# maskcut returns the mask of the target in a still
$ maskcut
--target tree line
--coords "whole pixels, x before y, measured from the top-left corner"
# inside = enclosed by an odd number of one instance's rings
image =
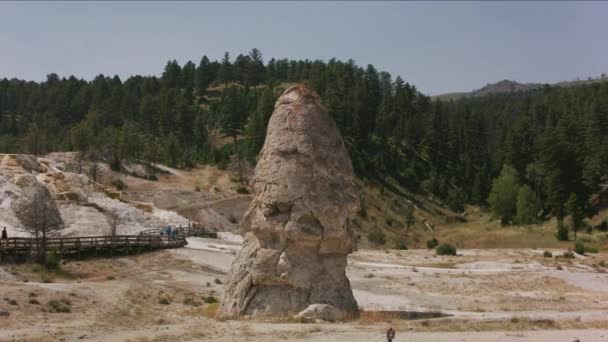
[[[59,150],[81,151],[91,157],[105,160],[117,170],[125,160],[135,160],[149,164],[157,162],[184,168],[210,163],[224,167],[232,160],[253,164],[264,142],[267,124],[280,91],[291,83],[305,83],[319,93],[343,135],[359,178],[376,180],[388,188],[395,182],[411,190],[428,194],[458,212],[467,203],[485,205],[496,200],[489,194],[500,188],[495,179],[507,171],[519,188],[525,186],[521,197],[534,202],[539,212],[521,214],[540,219],[552,215],[562,218],[567,214],[567,203],[574,193],[578,208],[587,215],[593,211],[588,200],[597,189],[608,165],[608,81],[572,87],[546,87],[528,92],[489,95],[444,102],[431,99],[399,76],[395,77],[370,65],[358,66],[353,60],[339,61],[271,59],[266,62],[258,49],[232,57],[227,53],[217,62],[203,56],[198,63],[189,61],[182,65],[174,60],[167,63],[161,76],[133,76],[123,81],[117,76],[100,75],[89,81],[49,74],[43,83],[6,78],[0,80],[0,151],[39,154]],[[505,223],[517,221],[517,196],[509,192],[510,200],[506,213],[495,211]]]

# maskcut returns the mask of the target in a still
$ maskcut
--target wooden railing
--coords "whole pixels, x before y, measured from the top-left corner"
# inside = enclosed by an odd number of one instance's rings
[[[174,229],[177,231],[175,235],[178,237],[186,237],[193,236],[198,237],[217,238],[217,232],[211,228],[199,227],[180,226]],[[160,236],[162,228],[157,228],[153,229],[148,229],[140,232],[140,236]]]
[[[114,255],[115,253],[120,254],[138,253],[147,250],[184,247],[187,243],[184,236],[180,236],[172,238],[148,235],[118,235],[114,236],[96,236],[74,237],[46,237],[46,251],[55,250],[62,255],[75,255],[107,253]],[[36,255],[41,249],[43,242],[43,238],[28,238],[15,237],[6,239],[0,239],[0,255]]]

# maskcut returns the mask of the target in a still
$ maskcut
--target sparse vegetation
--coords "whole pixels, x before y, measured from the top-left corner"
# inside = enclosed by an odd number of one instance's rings
[[[453,245],[446,243],[445,243],[438,246],[436,251],[437,255],[450,255],[455,256],[457,252],[456,253],[456,249]]]
[[[426,244],[428,250],[433,249],[439,245],[439,244],[438,240],[434,237],[433,238],[429,240],[427,240]]]
[[[581,241],[577,241],[575,242],[574,251],[577,253],[582,255],[585,254],[585,246]]]
[[[110,183],[118,190],[121,191],[127,188],[127,185],[119,178],[115,179]]]
[[[545,252],[544,250],[543,257],[548,258],[552,258],[553,256],[553,255],[550,251],[546,250]]]
[[[385,234],[381,229],[377,228],[373,228],[367,235],[367,239],[374,244],[378,246],[379,245],[383,245],[386,243],[386,239]]]
[[[204,302],[208,304],[218,303],[218,301],[213,295],[209,295],[203,298]]]
[[[183,303],[185,305],[194,306],[192,307],[197,307],[201,305],[198,301],[196,301],[194,297],[191,295],[189,295],[184,298]]]
[[[71,301],[65,298],[63,298],[58,300],[56,299],[49,300],[46,305],[47,309],[49,312],[58,313],[68,313],[72,311],[72,305]]]
[[[242,194],[248,194],[250,193],[248,189],[244,187],[240,187],[236,189],[237,193]]]
[[[556,234],[556,238],[560,241],[568,241],[568,230],[562,220],[559,220],[558,223],[558,230]]]
[[[158,303],[162,305],[170,305],[172,301],[169,297],[165,296],[160,296],[158,300]]]
[[[46,260],[46,265],[47,269],[52,270],[58,270],[59,268],[60,262],[60,258],[59,254],[57,250],[54,249],[48,252],[47,251]]]
[[[571,251],[567,251],[562,254],[562,257],[567,259],[571,259],[575,258],[574,253]]]
[[[203,316],[209,318],[215,318],[217,314],[217,312],[219,308],[219,303],[213,303],[206,306],[203,312]]]
[[[599,253],[599,250],[597,248],[590,246],[584,246],[585,251],[586,253],[590,253],[594,254]]]
[[[399,250],[406,250],[408,249],[404,241],[398,240],[400,241],[396,241],[395,246],[396,249]]]

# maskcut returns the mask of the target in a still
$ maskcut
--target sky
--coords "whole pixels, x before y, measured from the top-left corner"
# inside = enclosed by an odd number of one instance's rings
[[[257,48],[261,50],[266,61],[271,58],[310,59],[353,59],[361,66],[372,65],[395,76],[399,75],[426,94],[432,95],[456,91],[467,91],[504,79],[526,82],[552,83],[608,73],[608,2],[415,2],[174,2],[0,2],[0,77],[42,81],[48,73],[91,79],[98,74],[117,75],[124,79],[132,75],[160,75],[167,60],[175,59],[182,64],[191,59],[197,64],[203,54],[218,61],[226,50],[233,56]]]

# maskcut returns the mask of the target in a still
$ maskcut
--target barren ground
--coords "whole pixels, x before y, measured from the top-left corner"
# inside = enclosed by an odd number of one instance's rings
[[[515,249],[460,250],[458,256],[436,256],[428,250],[361,250],[351,256],[347,271],[358,303],[365,311],[384,310],[437,311],[451,315],[445,318],[404,321],[381,315],[367,314],[360,319],[345,323],[298,323],[288,317],[263,320],[217,321],[212,318],[218,304],[206,303],[221,296],[223,279],[240,244],[228,241],[190,238],[188,247],[114,259],[94,259],[66,262],[59,274],[47,274],[32,265],[4,265],[0,267],[0,309],[10,311],[10,316],[0,316],[0,340],[63,341],[89,340],[96,341],[174,341],[178,340],[251,341],[383,341],[383,331],[391,324],[397,331],[397,341],[573,341],[576,337],[583,341],[608,341],[608,280],[607,255],[603,253],[572,259],[542,257],[543,250]],[[67,306],[71,312],[52,312]],[[564,251],[553,250],[555,256]]]

